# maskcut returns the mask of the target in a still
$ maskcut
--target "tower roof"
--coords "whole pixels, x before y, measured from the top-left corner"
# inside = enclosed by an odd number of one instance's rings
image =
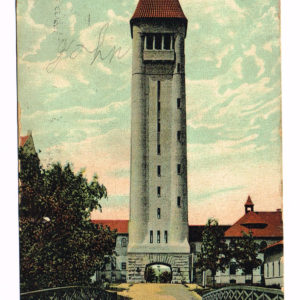
[[[131,29],[131,36],[132,34],[132,27],[134,22],[138,20],[166,19],[181,20],[187,27],[187,19],[182,10],[179,0],[139,0],[135,11],[130,21]]]
[[[139,2],[135,11],[131,19],[131,21],[135,19],[142,18],[176,18],[183,19],[187,20],[180,5],[179,0],[139,0]]]
[[[245,206],[248,205],[246,206],[250,205],[248,206],[253,205],[254,205],[251,199],[250,195],[249,195],[245,204]]]

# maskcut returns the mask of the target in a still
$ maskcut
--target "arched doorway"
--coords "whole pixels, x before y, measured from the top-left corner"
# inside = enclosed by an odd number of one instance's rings
[[[167,264],[157,263],[151,263],[153,264],[148,264],[145,269],[145,278],[146,282],[153,283],[171,283],[172,279],[172,270],[171,266]]]

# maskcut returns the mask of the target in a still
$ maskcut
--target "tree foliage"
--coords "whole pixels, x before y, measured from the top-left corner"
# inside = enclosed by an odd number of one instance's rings
[[[146,282],[155,282],[156,276],[154,269],[150,266],[148,267],[147,267],[145,271],[145,276],[144,274]]]
[[[172,275],[171,272],[167,271],[162,272],[159,276],[159,282],[162,283],[170,283],[172,279]]]
[[[209,219],[203,231],[202,235],[200,252],[197,260],[196,265],[202,271],[211,270],[213,279],[213,284],[215,284],[215,276],[217,271],[224,271],[228,266],[230,261],[230,257],[227,244],[225,243],[224,234],[223,230],[219,226],[217,220],[213,219]]]
[[[237,267],[243,271],[247,275],[251,274],[251,284],[253,281],[253,270],[261,265],[262,261],[258,258],[257,258],[260,248],[259,244],[256,243],[251,233],[247,234],[243,232],[243,237],[238,239],[233,240],[231,243],[231,247],[232,255],[236,261]]]
[[[106,187],[99,184],[96,175],[90,183],[83,175],[83,171],[75,175],[69,163],[63,167],[58,163],[53,164],[45,170],[40,164],[37,154],[29,154],[20,149],[19,153],[20,167],[19,178],[20,182],[19,215],[20,237],[20,268],[21,290],[26,291],[60,286],[89,284],[91,276],[100,269],[105,255],[111,254],[115,244],[115,232],[111,232],[108,228],[99,227],[91,222],[90,217],[91,210],[101,209],[100,199],[107,197]]]

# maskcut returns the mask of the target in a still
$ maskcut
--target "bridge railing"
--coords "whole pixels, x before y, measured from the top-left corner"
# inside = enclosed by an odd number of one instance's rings
[[[282,291],[275,289],[265,288],[253,286],[229,286],[231,287],[226,287],[209,292],[203,295],[202,298],[204,300],[258,300],[284,300],[284,295]]]
[[[117,292],[112,292],[108,291],[98,288],[93,287],[75,286],[68,286],[66,287],[62,287],[45,289],[21,293],[21,300],[50,300],[48,299],[55,300],[72,300],[76,299],[81,300],[79,299],[86,300],[126,300],[131,298],[122,296],[117,294]]]

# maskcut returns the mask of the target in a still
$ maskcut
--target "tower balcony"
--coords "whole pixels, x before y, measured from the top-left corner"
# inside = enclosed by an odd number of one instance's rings
[[[175,54],[174,50],[147,50],[145,49],[143,53],[143,60],[146,61],[171,61],[171,62],[175,60]]]

